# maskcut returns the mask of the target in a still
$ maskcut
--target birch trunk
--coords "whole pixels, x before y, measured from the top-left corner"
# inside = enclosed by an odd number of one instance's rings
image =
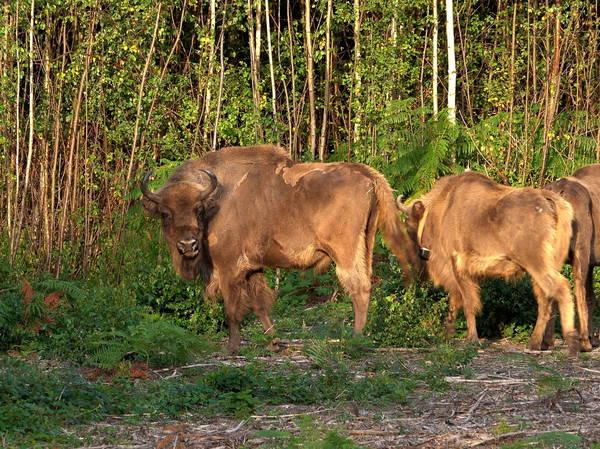
[[[433,112],[436,117],[439,111],[438,98],[438,32],[439,34],[438,25],[438,0],[433,0],[433,25],[432,48],[432,66],[433,75],[432,86],[432,90]]]
[[[447,40],[448,62],[448,119],[452,124],[456,124],[456,70],[455,53],[454,32],[453,9],[453,0],[446,0],[446,26]]]

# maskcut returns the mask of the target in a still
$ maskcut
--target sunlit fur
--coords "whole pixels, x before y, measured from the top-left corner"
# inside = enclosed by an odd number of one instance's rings
[[[469,340],[478,340],[475,318],[482,308],[478,282],[486,277],[516,278],[527,272],[531,275],[538,304],[538,319],[528,346],[533,350],[550,346],[554,343],[544,336],[546,324],[550,318],[554,300],[558,303],[563,331],[573,352],[579,347],[575,338],[573,302],[567,280],[559,272],[568,253],[573,215],[572,207],[557,194],[539,189],[510,187],[497,184],[481,174],[468,172],[460,175],[441,178],[427,195],[410,206],[399,205],[408,215],[409,234],[420,245],[430,249],[430,259],[426,262],[427,272],[434,284],[443,286],[449,293],[450,301],[446,327],[448,335],[454,333],[454,324],[459,309],[463,307],[467,321]]]
[[[573,175],[548,184],[545,188],[558,194],[570,203],[574,212],[573,234],[570,244],[569,262],[571,263],[579,326],[579,336],[582,349],[588,351],[600,344],[591,319],[596,303],[593,285],[593,268],[600,265],[600,164],[592,164],[577,170]],[[550,338],[554,331],[554,318],[548,325],[546,333]]]
[[[260,319],[266,331],[274,332],[269,316],[275,295],[265,282],[263,270],[268,267],[307,269],[323,272],[334,261],[339,280],[353,300],[356,332],[361,333],[366,321],[371,285],[372,255],[377,228],[382,232],[386,243],[399,260],[406,276],[410,275],[410,264],[417,265],[415,248],[397,211],[390,186],[380,173],[362,164],[350,163],[294,163],[282,148],[270,146],[228,148],[206,154],[202,159],[191,160],[178,167],[166,184],[155,193],[161,197],[160,208],[169,210],[171,218],[164,221],[163,232],[171,251],[173,263],[178,273],[185,278],[204,277],[208,297],[223,297],[230,334],[228,346],[231,351],[237,350],[240,341],[239,324],[245,314],[251,311]],[[183,257],[174,249],[177,241],[189,235],[202,243],[200,253],[195,260]],[[205,183],[200,168],[210,170],[218,178],[218,186],[212,195],[199,204],[193,200]],[[145,200],[144,204],[150,212],[159,213],[159,207]]]

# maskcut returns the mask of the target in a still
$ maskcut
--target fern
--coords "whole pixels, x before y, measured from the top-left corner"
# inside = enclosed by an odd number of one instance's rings
[[[129,327],[126,331],[116,331],[94,336],[97,340],[89,344],[97,348],[89,359],[89,363],[100,368],[108,369],[116,367],[126,358],[142,361],[154,367],[186,363],[199,354],[207,352],[212,349],[212,345],[200,337],[174,324],[163,321],[148,322]]]

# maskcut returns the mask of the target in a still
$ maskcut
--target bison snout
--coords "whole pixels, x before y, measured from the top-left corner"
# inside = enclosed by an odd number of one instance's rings
[[[195,257],[198,253],[198,239],[186,239],[184,240],[179,240],[176,245],[178,250],[180,254],[186,257]]]

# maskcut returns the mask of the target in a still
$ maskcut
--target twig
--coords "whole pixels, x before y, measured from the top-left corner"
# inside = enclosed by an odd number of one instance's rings
[[[302,416],[312,414],[317,414],[329,411],[331,411],[334,409],[321,409],[323,410],[310,411],[302,413],[291,414],[281,415],[252,415],[251,418],[258,419],[270,419],[289,418],[298,416]]]
[[[231,429],[226,430],[223,432],[228,433],[234,433],[241,429],[241,427],[248,421],[246,420],[242,420],[237,426]]]
[[[585,371],[592,372],[590,373],[600,374],[600,372],[599,370],[595,370],[579,366],[576,366],[579,368]]]
[[[382,436],[393,436],[401,434],[402,432],[383,431],[375,430],[349,430],[345,432],[350,435],[361,435]]]
[[[446,382],[453,383],[483,383],[500,385],[521,384],[526,384],[531,382],[523,380],[516,379],[512,380],[501,380],[479,379],[465,379],[461,377],[445,376],[444,379]]]
[[[472,417],[474,412],[478,407],[482,401],[482,400],[487,393],[487,389],[485,389],[479,396],[475,402],[469,409],[467,413],[466,417],[460,420],[455,420],[455,422],[452,422],[448,419],[449,424],[452,424],[460,422],[460,424],[465,424],[470,421]]]

